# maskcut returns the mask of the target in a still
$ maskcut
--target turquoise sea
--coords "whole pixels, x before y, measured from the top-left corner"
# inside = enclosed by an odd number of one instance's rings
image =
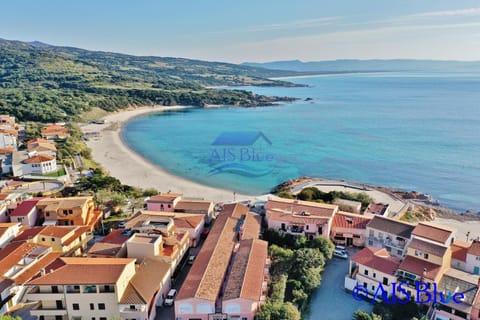
[[[480,210],[480,74],[460,73],[395,73],[350,74],[289,79],[309,86],[294,88],[267,88],[251,87],[243,88],[260,94],[297,97],[299,101],[275,107],[192,109],[147,115],[130,120],[123,130],[123,139],[138,153],[174,174],[208,185],[225,188],[248,194],[265,193],[280,182],[300,176],[322,177],[347,180],[429,193],[442,204],[457,210]],[[212,143],[223,134],[232,132],[263,133],[261,152],[269,155],[269,159],[259,157],[259,161],[249,161],[249,152],[246,148],[241,164],[249,166],[250,172],[230,170],[214,170],[225,158],[219,159],[222,150]],[[235,146],[236,160],[239,160],[242,146]]]

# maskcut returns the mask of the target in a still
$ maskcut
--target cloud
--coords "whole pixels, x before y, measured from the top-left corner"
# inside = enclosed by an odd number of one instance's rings
[[[460,16],[464,17],[475,16],[480,16],[480,8],[468,8],[466,9],[451,10],[445,11],[437,11],[427,12],[410,15],[410,17],[449,17]]]

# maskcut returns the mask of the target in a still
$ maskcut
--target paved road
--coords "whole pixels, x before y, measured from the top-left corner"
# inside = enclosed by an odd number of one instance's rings
[[[354,300],[350,293],[344,289],[344,279],[349,267],[349,259],[345,259],[334,258],[329,261],[322,275],[322,282],[320,286],[313,295],[309,309],[309,314],[304,317],[304,319],[313,320],[348,320],[352,319],[352,314],[359,309],[370,312],[372,311],[373,305],[367,302],[361,302]]]

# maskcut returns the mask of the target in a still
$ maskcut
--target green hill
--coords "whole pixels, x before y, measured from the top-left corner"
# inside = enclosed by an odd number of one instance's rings
[[[0,39],[0,113],[7,113],[20,119],[46,122],[70,119],[79,120],[82,114],[96,108],[113,111],[135,105],[173,105],[178,104],[200,106],[207,104],[222,104],[244,106],[268,105],[288,98],[260,96],[247,91],[207,88],[213,86],[241,86],[246,85],[269,86],[295,86],[292,83],[266,79],[270,77],[292,75],[296,72],[273,70],[223,63],[201,61],[178,58],[168,58],[137,56],[106,52],[90,51],[76,48],[52,46],[38,42],[27,43]]]

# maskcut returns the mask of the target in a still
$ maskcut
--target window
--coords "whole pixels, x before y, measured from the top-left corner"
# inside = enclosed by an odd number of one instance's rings
[[[403,255],[402,250],[397,250],[397,255],[402,255],[402,253]]]
[[[366,275],[368,275],[368,270],[366,268],[364,271],[365,276]]]
[[[425,260],[426,259],[430,258],[429,257],[429,256],[426,252],[424,255]]]
[[[422,254],[422,252],[418,250],[415,250],[415,256],[421,256]]]
[[[388,285],[388,278],[384,277],[383,277],[383,283],[382,281],[383,285]]]
[[[309,230],[309,225],[306,225],[306,230]]]
[[[101,310],[105,310],[105,304],[103,303],[99,303],[98,305],[98,309]]]
[[[105,317],[100,317],[100,320],[107,320],[107,318]]]
[[[373,292],[375,290],[375,286],[373,285],[371,287]]]
[[[52,293],[58,293],[59,292],[58,287],[59,286],[52,286],[51,289],[52,289]]]
[[[378,234],[379,239],[383,239],[383,234],[384,233],[380,232]]]
[[[43,241],[45,241],[45,238],[43,237],[40,239]]]
[[[374,237],[374,230],[370,229],[369,231],[369,235],[370,237]]]
[[[46,212],[46,216],[49,217],[50,215],[50,213],[48,212]]]
[[[73,214],[73,210],[68,210],[69,215],[70,214]]]
[[[374,271],[373,276],[373,278],[376,278],[376,273]]]
[[[54,242],[55,242],[55,238],[51,238],[51,241]]]
[[[94,303],[90,303],[90,310],[94,310]]]
[[[94,317],[92,317],[91,320],[96,320],[96,318]]]
[[[480,261],[480,256],[476,256],[476,260],[479,261]]]
[[[63,214],[66,215],[67,214],[67,210],[63,210]]]
[[[73,303],[72,307],[74,311],[75,310],[79,310],[79,304],[77,303]]]

